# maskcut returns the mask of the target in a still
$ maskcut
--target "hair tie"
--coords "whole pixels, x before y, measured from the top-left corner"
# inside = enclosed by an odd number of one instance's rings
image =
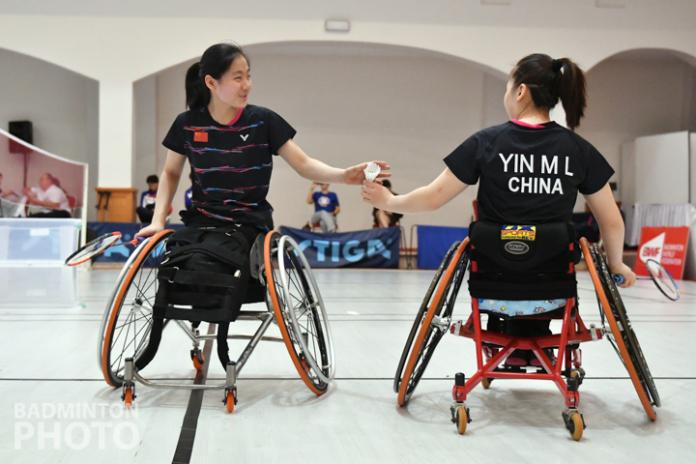
[[[563,70],[564,64],[561,60],[557,59],[553,59],[552,62],[552,70],[557,73],[559,72],[563,73]]]

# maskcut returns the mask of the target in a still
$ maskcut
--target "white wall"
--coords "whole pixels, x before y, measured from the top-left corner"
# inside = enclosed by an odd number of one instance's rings
[[[587,73],[588,108],[578,132],[593,143],[608,160],[617,172],[613,180],[621,180],[621,145],[641,136],[696,129],[696,104],[694,88],[696,84],[695,68],[685,61],[666,52],[631,53],[626,57],[616,57],[599,64]],[[623,191],[619,184],[619,199],[628,204],[633,202],[630,185]]]
[[[503,122],[506,118],[502,103],[505,83],[503,74],[492,75],[472,63],[423,52],[396,50],[390,47],[324,47],[320,45],[285,46],[280,52],[276,47],[249,47],[254,85],[251,102],[271,108],[287,119],[299,131],[295,141],[309,154],[335,166],[345,167],[370,159],[385,159],[393,165],[393,187],[398,192],[404,192],[429,182],[444,169],[443,158],[472,133],[487,125]],[[300,226],[310,217],[312,207],[304,202],[310,182],[300,177],[281,159],[276,158],[269,199],[275,208],[274,218],[277,224]],[[157,74],[158,116],[158,141],[162,140],[174,118],[184,108],[184,74],[189,62]],[[407,215],[402,224],[407,228],[416,223],[461,226],[468,224],[471,214],[471,201],[475,196],[475,189],[470,189],[436,213]],[[343,231],[372,227],[371,208],[361,201],[358,187],[333,185],[343,206],[338,225]],[[175,199],[181,203],[184,188],[180,188]],[[158,159],[163,159],[165,150],[161,147]],[[187,179],[182,177],[182,184],[188,185]]]
[[[98,161],[97,139],[98,125],[98,82],[57,66],[20,54],[0,49],[0,124],[6,131],[10,120],[28,120],[33,121],[34,145],[65,158],[90,164],[89,188],[91,195],[98,179],[97,165]],[[38,180],[33,172],[29,172],[28,184],[35,186]],[[5,173],[5,186],[19,187]],[[94,218],[93,204],[86,202],[90,216]],[[0,164],[0,172],[6,169]],[[70,184],[66,179],[61,180]]]
[[[400,12],[401,8],[390,10],[393,15],[370,17],[371,8],[359,15],[348,35],[327,34],[323,29],[323,21],[311,9],[290,19],[279,19],[276,11],[252,18],[236,17],[197,18],[184,11],[176,17],[161,18],[85,16],[0,15],[0,47],[24,53],[64,66],[100,81],[99,147],[100,185],[127,186],[132,184],[131,156],[132,148],[132,82],[200,54],[211,43],[232,39],[243,45],[300,41],[340,41],[405,46],[438,52],[474,61],[504,73],[522,56],[533,51],[542,50],[554,56],[571,56],[588,68],[619,52],[639,48],[668,48],[696,57],[696,32],[692,24],[681,19],[693,16],[696,5],[682,2],[669,10],[670,18],[655,15],[655,6],[607,10],[599,10],[582,2],[565,2],[562,8],[543,2],[513,2],[515,8],[486,7],[475,1],[471,8],[475,15],[467,15],[468,9],[455,8],[449,3],[443,5],[442,13],[432,20],[420,22],[411,15],[407,20]],[[571,16],[572,23],[547,19]],[[430,4],[422,3],[423,16],[432,8]],[[530,22],[520,25],[520,10]],[[457,16],[447,16],[451,9]],[[29,30],[42,33],[27,34]]]
[[[133,113],[134,129],[134,143],[132,172],[133,186],[141,190],[147,187],[145,181],[147,176],[154,173],[159,174],[158,170],[157,155],[158,151],[157,130],[157,81],[155,75],[138,81],[133,85],[134,97]]]
[[[192,17],[187,5],[178,2],[166,10],[167,17],[158,17],[158,7],[122,3],[103,11],[94,3],[59,3],[32,8],[27,2],[20,9],[0,7],[0,47],[43,59],[99,80],[99,184],[106,186],[140,186],[140,180],[133,178],[133,148],[141,142],[133,140],[133,82],[198,55],[211,43],[232,39],[243,45],[293,43],[297,41],[363,43],[374,45],[393,45],[431,51],[476,62],[505,74],[520,57],[534,51],[543,51],[554,56],[571,56],[587,70],[611,56],[628,50],[649,48],[671,50],[696,58],[696,29],[693,24],[696,3],[681,1],[666,8],[652,0],[634,0],[625,8],[597,9],[592,2],[514,0],[509,6],[490,6],[475,2],[466,5],[443,0],[434,3],[400,2],[399,8],[388,2],[367,7],[365,2],[342,4],[340,10],[356,13],[347,15],[354,19],[350,34],[327,34],[323,29],[323,18],[337,5],[323,1],[319,6],[297,1],[292,6],[256,3],[244,9],[210,8],[200,14],[213,10],[218,17]],[[613,162],[618,160],[619,142],[597,130],[597,145],[610,147],[606,151]],[[689,119],[696,122],[696,112],[692,103]],[[678,129],[658,127],[652,133]],[[96,174],[96,162],[89,171]],[[25,31],[42,31],[30,35]]]
[[[677,132],[636,138],[631,144],[633,151],[632,155],[635,166],[635,193],[634,202],[644,204],[684,204],[689,202],[689,163],[689,132]]]

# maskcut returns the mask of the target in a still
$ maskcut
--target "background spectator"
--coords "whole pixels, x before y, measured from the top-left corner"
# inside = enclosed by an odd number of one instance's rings
[[[400,225],[399,222],[403,215],[404,214],[390,212],[374,208],[373,207],[372,213],[373,217],[373,228],[379,228],[394,227]],[[395,194],[392,189],[391,181],[385,179],[382,183],[392,194]]]
[[[149,175],[146,180],[149,189],[141,194],[139,205],[136,210],[141,223],[145,224],[149,224],[152,220],[159,181],[158,177],[155,175]]]
[[[40,208],[32,208],[31,217],[58,218],[71,218],[69,202],[67,195],[60,185],[60,181],[49,173],[43,173],[39,179],[39,187],[25,188],[24,193],[27,198],[27,205],[37,206]]]
[[[304,229],[311,229],[312,226],[319,225],[323,233],[332,233],[336,231],[337,227],[337,222],[336,217],[340,212],[340,205],[336,193],[329,191],[329,183],[312,183],[306,200],[308,204],[314,204],[315,211],[308,224],[305,225]],[[321,191],[314,191],[318,185]]]

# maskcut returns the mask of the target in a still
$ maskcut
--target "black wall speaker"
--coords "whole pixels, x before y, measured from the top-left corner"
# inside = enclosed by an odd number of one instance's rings
[[[8,129],[11,134],[26,142],[33,144],[33,126],[31,121],[10,121]],[[31,152],[32,150],[27,147],[12,140],[9,140],[9,149],[10,153],[21,154],[26,154]]]

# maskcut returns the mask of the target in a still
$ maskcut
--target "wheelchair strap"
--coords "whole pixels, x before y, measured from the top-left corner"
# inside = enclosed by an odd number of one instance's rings
[[[154,317],[148,344],[140,355],[135,361],[135,366],[137,370],[141,370],[151,362],[156,354],[161,341],[162,331],[163,331],[165,319],[161,317]],[[230,360],[229,353],[229,347],[227,338],[229,327],[229,322],[218,323],[216,337],[218,357],[224,369]]]
[[[196,292],[190,292],[178,290],[169,290],[165,293],[167,298],[176,299],[176,306],[194,306],[202,308],[214,308],[224,303],[224,298],[220,295],[212,295],[205,300],[204,304],[201,300],[200,293]],[[171,316],[171,309],[166,313]],[[210,314],[209,310],[206,314]],[[165,313],[161,313],[163,317]]]
[[[141,370],[150,363],[156,354],[161,340],[162,331],[164,326],[164,319],[161,317],[157,317],[153,314],[152,324],[150,332],[148,343],[140,356],[135,359],[135,366],[137,370]]]
[[[205,286],[221,287],[226,288],[239,288],[238,279],[232,275],[211,272],[199,271],[188,271],[172,267],[170,268],[161,268],[158,273],[158,279],[173,283],[192,285],[200,285],[202,281]]]
[[[222,365],[225,370],[227,365],[230,360],[229,355],[229,348],[227,338],[230,322],[219,322],[217,328],[217,332],[216,336],[217,348],[218,357]]]
[[[204,244],[199,243],[179,246],[174,250],[165,255],[162,265],[172,265],[182,260],[187,259],[193,253],[199,253],[204,254],[209,257],[223,262],[230,265],[237,265],[240,261],[239,253],[236,253],[227,246],[223,246],[206,241]]]

